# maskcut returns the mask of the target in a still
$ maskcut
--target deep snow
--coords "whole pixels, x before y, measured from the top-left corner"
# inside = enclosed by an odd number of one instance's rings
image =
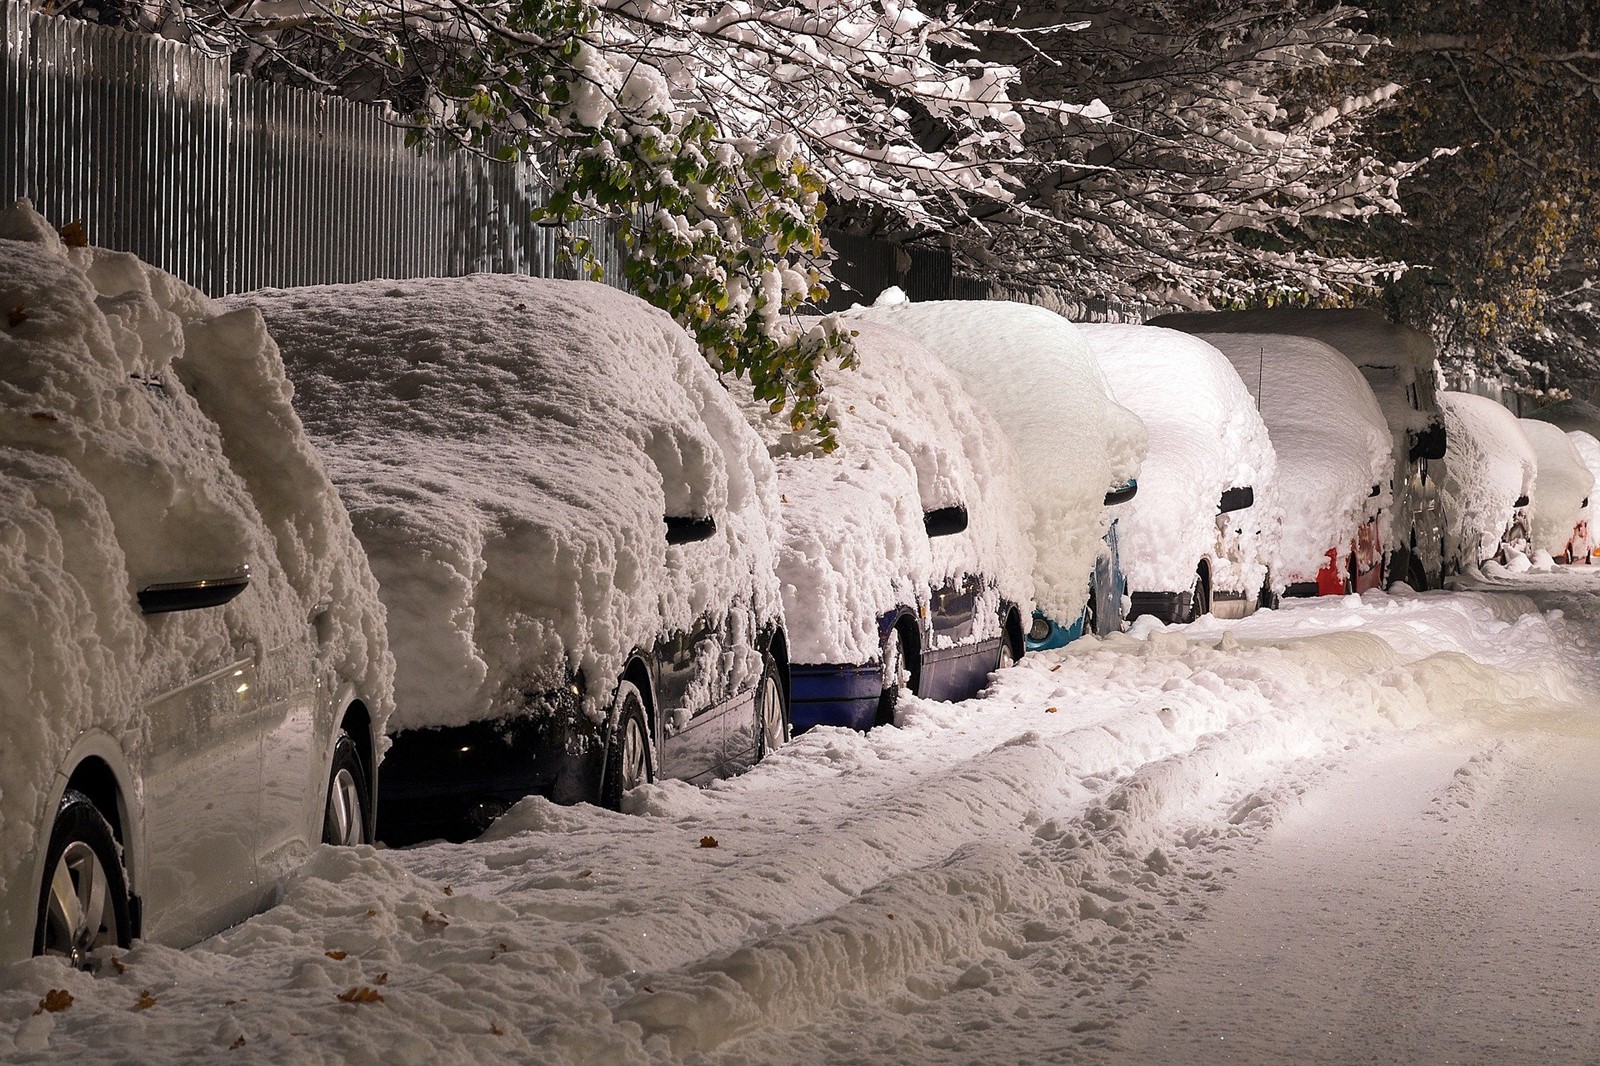
[[[186,952],[140,945],[98,979],[37,959],[6,970],[0,995],[0,1056],[12,1062],[69,1060],[339,1062],[629,1062],[1322,1061],[1430,1058],[1489,1061],[1593,1046],[1594,941],[1600,908],[1582,888],[1596,840],[1600,610],[1590,567],[1519,580],[1492,566],[1473,591],[1324,598],[1253,616],[1081,641],[1002,673],[983,697],[956,706],[904,698],[897,729],[812,731],[742,777],[702,790],[671,782],[638,791],[630,815],[525,800],[478,842],[395,851],[326,849],[286,886],[274,910]],[[52,988],[71,993],[69,1009],[34,1013]],[[1348,973],[1384,979],[1338,986]],[[1208,1020],[1184,1027],[1176,1008]]]

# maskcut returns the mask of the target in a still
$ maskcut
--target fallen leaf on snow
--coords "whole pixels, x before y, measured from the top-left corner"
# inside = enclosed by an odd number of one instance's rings
[[[324,952],[327,957],[336,961],[341,961],[348,957],[348,953],[342,950],[334,949]]]
[[[384,996],[375,989],[367,986],[355,986],[336,996],[338,1000],[345,1003],[358,1004],[367,1004],[383,1002]]]
[[[50,989],[40,1001],[38,1007],[34,1013],[38,1014],[47,1012],[54,1013],[64,1011],[73,1005],[74,999],[68,991],[63,989]]]
[[[388,984],[389,976],[387,970],[378,974],[374,981],[375,984],[380,986]]]
[[[1050,706],[1046,708],[1045,713],[1058,713],[1059,708],[1055,706]]]
[[[443,894],[448,897],[453,896],[453,888],[450,884],[443,887]]]
[[[712,836],[708,835],[702,837],[699,842],[699,847],[704,848],[715,848],[719,846],[717,839]]]
[[[113,955],[110,960],[111,966],[118,975],[124,974],[128,967],[122,962],[120,957]]]
[[[82,220],[76,220],[63,225],[58,231],[65,245],[70,248],[87,247],[89,242],[85,225]]]
[[[505,1031],[496,1024],[491,1024],[491,1028],[490,1031],[492,1035],[501,1036],[505,1035]]]
[[[236,1050],[245,1046],[246,1042],[245,1036],[241,1034],[233,1043],[229,1045],[229,1050]]]
[[[421,917],[422,923],[429,928],[440,929],[447,927],[450,923],[443,915],[436,915],[431,912],[425,910]]]
[[[146,1010],[156,1005],[158,1001],[153,997],[149,989],[142,990],[136,1003],[130,1010],[141,1011]]]

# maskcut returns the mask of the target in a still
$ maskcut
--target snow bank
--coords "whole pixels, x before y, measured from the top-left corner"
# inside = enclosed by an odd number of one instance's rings
[[[1376,508],[1389,508],[1392,470],[1391,434],[1368,383],[1347,358],[1323,342],[1304,337],[1241,333],[1206,333],[1201,337],[1224,352],[1258,402],[1278,461],[1278,482],[1284,517],[1278,556],[1272,562],[1274,585],[1314,580],[1330,547],[1343,552],[1366,515]],[[1381,487],[1377,499],[1368,498],[1374,485]]]
[[[775,623],[781,610],[768,534],[776,515],[772,467],[764,449],[684,331],[639,299],[601,285],[486,274],[463,278],[390,281],[253,293],[233,301],[261,308],[296,383],[302,416],[323,450],[380,582],[398,663],[396,726],[401,729],[460,724],[519,712],[527,691],[550,686],[575,667],[587,678],[586,710],[597,717],[630,653],[707,615]],[[704,542],[668,547],[662,517],[667,515],[715,518],[718,532]],[[759,673],[758,653],[737,639],[736,683]]]
[[[1122,567],[1133,591],[1188,591],[1200,560],[1212,558],[1214,588],[1253,593],[1263,585],[1267,562],[1274,556],[1281,517],[1276,501],[1276,460],[1266,427],[1238,373],[1223,354],[1202,339],[1175,330],[1133,325],[1080,325],[1119,401],[1141,418],[1149,434],[1149,449],[1140,470],[1138,496],[1118,509],[1118,541]],[[1227,555],[1219,553],[1217,504],[1225,489],[1248,486],[1254,490],[1255,504],[1228,523],[1245,530]]]
[[[1002,301],[934,301],[851,309],[845,318],[891,324],[921,340],[955,374],[967,391],[991,412],[1025,466],[1024,492],[1033,510],[1032,538],[1036,547],[1035,597],[1041,610],[1055,619],[1076,619],[1087,601],[1088,584],[1111,518],[1102,502],[1107,491],[1137,476],[1148,442],[1138,417],[1117,404],[1081,332],[1072,323],[1042,308]]]
[[[1441,489],[1447,539],[1458,547],[1463,565],[1479,564],[1495,556],[1516,511],[1515,503],[1519,498],[1532,496],[1538,460],[1518,418],[1499,403],[1484,397],[1458,392],[1443,392],[1439,395],[1446,420],[1447,446]]]
[[[855,323],[858,366],[851,371],[829,364],[820,371],[829,415],[837,423],[839,447],[827,456],[818,454],[741,381],[733,388],[748,416],[767,441],[778,470],[781,532],[778,564],[792,660],[799,663],[869,663],[879,656],[879,617],[900,605],[927,610],[929,589],[967,574],[981,574],[989,580],[974,617],[976,639],[999,636],[998,595],[1017,605],[1025,618],[1031,613],[1034,547],[1026,533],[1030,510],[1021,496],[1015,454],[991,417],[968,397],[952,374],[910,336],[875,322]],[[970,515],[967,531],[929,539],[922,520],[926,510],[963,505]]]
[[[7,767],[0,790],[0,868],[11,870],[28,850],[57,770],[82,731],[95,727],[116,738],[136,768],[150,755],[138,710],[145,701],[259,648],[304,641],[307,620],[325,603],[318,676],[336,675],[358,685],[379,729],[392,708],[392,668],[376,586],[342,507],[292,408],[282,366],[256,315],[226,312],[197,291],[128,254],[65,246],[25,200],[0,214],[0,303],[9,313],[9,327],[0,331],[0,394],[8,416],[0,420],[0,659]],[[226,607],[142,616],[135,593],[149,584],[225,576],[249,564],[252,584]]]
[[[1520,419],[1521,426],[1537,457],[1537,471],[1531,496],[1533,511],[1532,535],[1534,548],[1558,557],[1564,553],[1577,523],[1586,519],[1588,513],[1587,500],[1596,482],[1576,448],[1562,429],[1542,420]]]

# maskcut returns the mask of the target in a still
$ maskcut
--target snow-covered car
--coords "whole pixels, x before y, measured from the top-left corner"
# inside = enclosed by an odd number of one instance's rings
[[[1026,535],[1027,505],[1020,500],[1014,451],[986,412],[969,398],[950,372],[909,335],[873,322],[855,322],[857,366],[846,371],[829,364],[821,372],[828,413],[837,425],[838,447],[825,455],[741,387],[746,413],[767,442],[778,472],[780,528],[777,562],[791,647],[792,718],[796,729],[832,724],[862,729],[891,720],[901,687],[925,698],[955,701],[972,697],[995,668],[1021,657],[1032,599],[1033,545]]]
[[[106,960],[96,949],[142,939],[182,947],[237,922],[269,903],[279,881],[323,844],[371,841],[378,741],[392,705],[392,669],[376,585],[341,505],[290,404],[283,369],[257,315],[225,312],[197,291],[127,254],[65,245],[24,200],[0,215],[0,301],[9,313],[0,337],[0,517],[0,708],[5,740],[0,782],[0,961],[51,953],[88,967]]]
[[[885,291],[875,306],[852,308],[845,319],[887,323],[916,337],[951,370],[970,395],[989,411],[1027,469],[1021,488],[1032,513],[1031,535],[1035,547],[1034,592],[1036,606],[1026,645],[1031,650],[1058,646],[1085,630],[1104,634],[1119,629],[1124,615],[1124,586],[1116,565],[1112,507],[1133,498],[1147,435],[1138,417],[1117,403],[1080,329],[1060,315],[1040,307],[1004,301],[953,301],[907,302],[897,289]]]
[[[379,581],[397,661],[396,708],[380,792],[379,835],[390,842],[473,832],[526,794],[619,807],[626,790],[661,776],[702,782],[748,766],[787,737],[787,644],[770,538],[777,519],[773,467],[762,443],[685,331],[642,300],[599,284],[486,274],[461,278],[367,283],[257,292],[235,299],[260,308],[284,355],[306,425],[324,454]]]
[[[1584,400],[1573,398],[1544,405],[1526,416],[1531,419],[1549,422],[1565,430],[1591,473],[1600,479],[1600,439],[1600,409]],[[1589,549],[1586,557],[1591,563],[1595,554],[1600,553],[1600,530],[1593,521],[1588,521],[1587,526]],[[1583,554],[1579,546],[1575,545],[1575,554]]]
[[[1149,447],[1140,470],[1138,495],[1123,508],[1118,519],[1121,564],[1130,590],[1131,618],[1152,615],[1164,622],[1190,621],[1207,613],[1236,619],[1254,611],[1267,584],[1267,562],[1281,521],[1275,502],[1276,461],[1265,425],[1251,395],[1228,359],[1204,340],[1179,331],[1146,325],[1080,325],[1119,402],[1141,418],[1149,435]]]
[[[1447,560],[1452,570],[1479,565],[1497,557],[1504,560],[1508,552],[1527,553],[1530,547],[1530,504],[1538,463],[1534,449],[1515,414],[1490,398],[1447,390],[1439,396],[1446,422],[1448,443],[1441,486],[1445,511]]]
[[[1600,540],[1600,532],[1595,521],[1591,503],[1586,502],[1585,516],[1582,525],[1581,535],[1575,535],[1567,561],[1574,562],[1580,558],[1587,564],[1592,564],[1597,544]],[[1590,475],[1600,483],[1600,440],[1589,433],[1581,430],[1567,431],[1568,438],[1573,444]]]
[[[1381,513],[1390,503],[1388,484],[1392,466],[1390,429],[1367,381],[1346,356],[1324,342],[1290,334],[1196,333],[1225,354],[1257,402],[1276,455],[1278,490],[1283,519],[1271,565],[1273,586],[1289,596],[1331,595],[1381,587],[1384,563],[1380,526]]]
[[[1546,421],[1525,418],[1519,420],[1536,456],[1537,467],[1532,494],[1531,542],[1535,553],[1543,552],[1558,560],[1570,562],[1587,554],[1589,497],[1596,480],[1565,431]]]
[[[1442,583],[1445,561],[1442,540],[1446,518],[1439,498],[1440,462],[1445,454],[1448,433],[1440,406],[1436,349],[1430,334],[1390,321],[1371,309],[1276,308],[1208,313],[1185,313],[1158,317],[1150,323],[1197,333],[1223,332],[1277,334],[1308,337],[1330,345],[1351,361],[1366,380],[1391,432],[1393,470],[1386,479],[1392,500],[1385,509],[1378,533],[1386,551],[1384,570],[1389,582],[1404,581],[1416,589],[1437,588]]]

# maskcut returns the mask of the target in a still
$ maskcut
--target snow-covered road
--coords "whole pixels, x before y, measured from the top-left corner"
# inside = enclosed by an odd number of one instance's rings
[[[641,790],[631,816],[527,800],[477,842],[397,851],[324,849],[262,916],[184,953],[139,945],[97,979],[36,959],[0,974],[0,1058],[10,1061],[81,1059],[378,1062],[742,1062],[1559,1061],[1593,1058],[1600,851],[1600,576],[1581,568],[1558,575],[1481,582],[1477,591],[1299,603],[1240,622],[1151,629],[1034,658],[998,677],[985,697],[960,705],[903,701],[898,729],[811,732],[744,777],[704,791],[672,783]],[[53,988],[73,997],[66,1010],[34,1012]]]

